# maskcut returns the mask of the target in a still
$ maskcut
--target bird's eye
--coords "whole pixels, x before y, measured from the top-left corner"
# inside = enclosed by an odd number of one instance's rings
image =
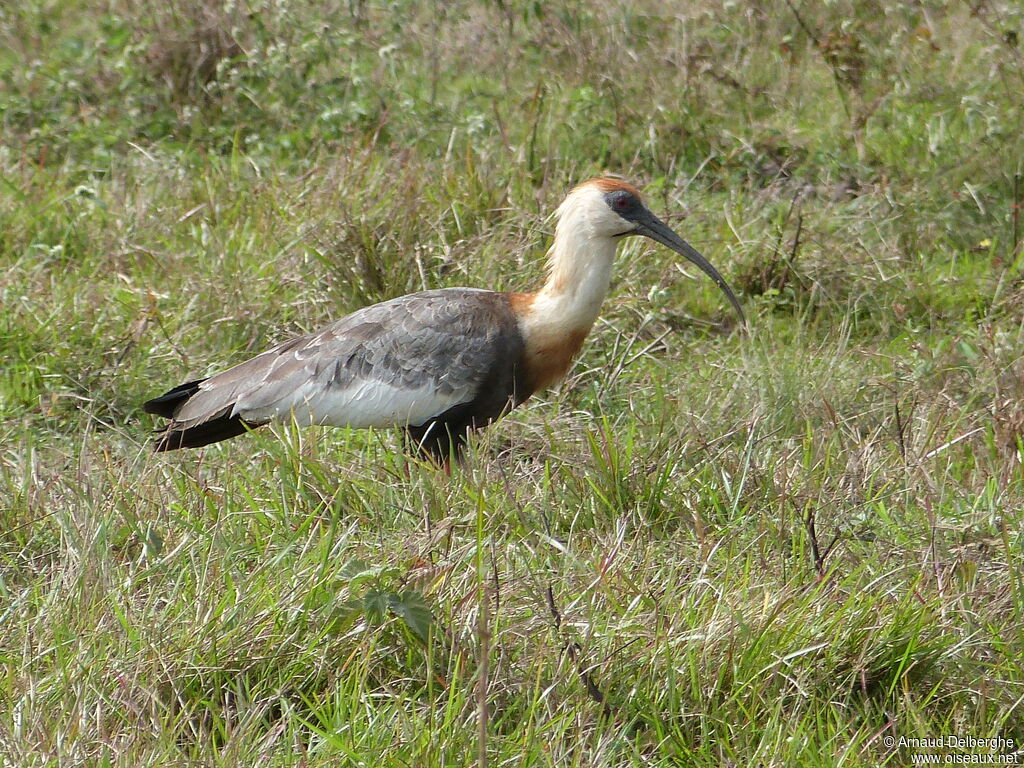
[[[631,203],[631,199],[629,195],[623,194],[614,198],[613,203],[613,209],[620,212],[628,209]]]

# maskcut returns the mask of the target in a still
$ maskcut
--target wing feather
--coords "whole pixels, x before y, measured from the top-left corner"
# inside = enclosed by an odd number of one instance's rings
[[[498,364],[514,365],[515,360],[502,360],[520,344],[516,322],[505,294],[471,289],[446,289],[413,294],[358,310],[316,333],[292,339],[200,383],[197,392],[174,413],[174,428],[184,430],[217,417],[237,417],[252,424],[293,417],[301,424],[364,427],[398,425],[419,426],[451,408],[472,401]]]

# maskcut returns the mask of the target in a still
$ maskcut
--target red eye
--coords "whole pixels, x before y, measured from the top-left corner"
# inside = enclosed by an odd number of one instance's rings
[[[613,202],[613,208],[617,211],[624,211],[628,209],[630,205],[630,198],[626,195],[622,195],[615,198]]]

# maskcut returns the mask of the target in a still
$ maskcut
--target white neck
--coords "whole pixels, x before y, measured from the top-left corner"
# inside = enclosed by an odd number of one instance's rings
[[[571,197],[559,212],[559,218],[554,241],[548,253],[547,280],[536,296],[531,309],[532,321],[539,325],[551,326],[568,331],[588,331],[596,319],[609,286],[617,241],[611,237],[595,233],[586,207],[571,205]]]

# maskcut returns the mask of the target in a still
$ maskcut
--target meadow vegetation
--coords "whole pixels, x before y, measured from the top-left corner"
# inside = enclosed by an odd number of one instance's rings
[[[1024,7],[1000,0],[758,0],[749,3],[336,0],[29,0],[0,6],[0,758],[2,766],[466,766],[899,766],[913,759],[899,737],[1024,737],[1024,531],[1021,201],[1024,196]],[[278,428],[194,452],[154,455],[140,402],[367,304],[419,289],[461,285],[523,290],[538,283],[554,208],[573,183],[610,171],[641,185],[651,208],[710,258],[739,293],[752,323],[742,334],[718,288],[658,245],[631,240],[621,248],[610,298],[572,376],[480,437],[465,468],[448,477],[397,454],[397,434]]]

